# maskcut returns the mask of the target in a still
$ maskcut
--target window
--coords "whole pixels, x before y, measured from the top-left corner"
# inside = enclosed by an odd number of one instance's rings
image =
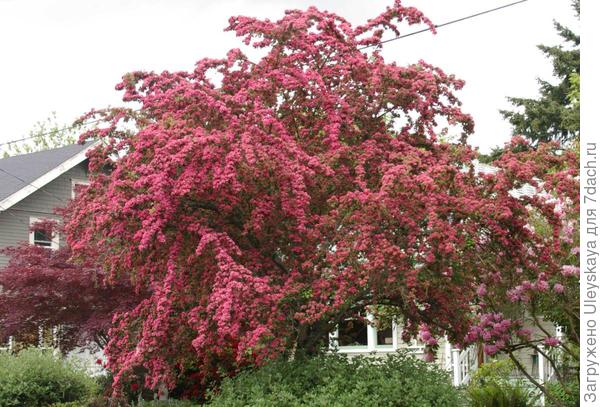
[[[42,228],[37,229],[33,228],[29,233],[29,243],[37,246],[49,248],[53,250],[58,249],[59,245],[59,237],[57,233],[51,236],[48,235],[47,231]],[[29,225],[32,226],[37,223],[44,220],[39,218],[31,217]]]
[[[72,199],[73,199],[86,187],[90,185],[90,184],[89,180],[85,179],[71,179],[72,191],[71,190]]]
[[[395,323],[391,322],[386,325],[377,324],[372,314],[367,313],[366,318],[367,322],[363,318],[357,317],[348,318],[339,323],[336,330],[330,334],[330,349],[335,349],[340,353],[383,351],[383,352],[394,351],[398,349],[398,328]]]
[[[35,245],[47,247],[51,247],[52,245],[52,240],[45,231],[44,231],[40,229],[38,231],[37,229],[33,231],[34,236],[33,237],[33,244]]]
[[[530,374],[534,377],[538,378],[539,372],[539,357],[537,353],[533,353],[535,354],[531,354],[531,369]]]
[[[388,326],[379,326],[377,330],[377,341],[376,346],[393,346],[394,338],[393,336],[394,332],[393,328],[393,324],[388,324]]]
[[[368,346],[368,324],[359,319],[348,319],[339,324],[337,332],[337,338],[338,346]]]

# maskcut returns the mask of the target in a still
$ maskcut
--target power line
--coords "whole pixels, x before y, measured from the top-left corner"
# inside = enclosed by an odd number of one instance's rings
[[[529,0],[522,0],[507,4],[463,17],[457,19],[434,25],[436,29],[463,21],[503,9],[528,1]],[[368,45],[358,49],[361,50],[377,46],[394,41],[411,36],[425,32],[430,31],[430,28],[427,28],[419,30],[406,34],[402,35],[389,39],[381,41],[375,44]]]
[[[14,140],[2,143],[0,143],[0,147],[24,141],[31,139],[48,135],[63,131],[75,129],[84,126],[99,123],[105,119],[97,119],[88,122],[84,122],[80,124],[76,125],[66,126],[62,128],[49,131],[48,132],[40,133],[19,139]]]
[[[436,29],[480,16],[497,11],[514,6],[529,0],[520,0],[480,12],[456,19],[439,24],[433,25]],[[0,147],[32,139],[36,137],[48,135],[60,131],[70,130],[82,126],[98,123],[105,119],[97,119],[89,122],[85,122],[79,125],[67,126],[61,129],[57,129],[45,133],[41,133],[8,142],[0,143]],[[361,47],[359,50],[362,50],[381,45],[401,39],[429,31],[430,31],[430,28],[423,29],[389,39],[381,41],[377,43]]]
[[[433,25],[436,29],[457,23],[507,8],[526,2],[527,0],[520,0],[497,7],[439,24]],[[41,137],[61,131],[66,131],[92,124],[100,123],[106,119],[98,119],[76,125],[66,126],[60,129],[56,129],[47,132],[41,133],[2,143],[0,143],[0,147],[9,145],[32,139],[36,137]],[[361,50],[381,45],[405,38],[425,32],[430,31],[430,28],[426,28],[375,43],[358,49]],[[41,190],[55,199],[64,204],[64,199],[60,198],[46,190],[35,186],[19,177],[1,168],[0,171],[34,188],[34,192]],[[4,208],[0,207],[0,212],[9,214],[19,221],[26,224],[14,214]]]

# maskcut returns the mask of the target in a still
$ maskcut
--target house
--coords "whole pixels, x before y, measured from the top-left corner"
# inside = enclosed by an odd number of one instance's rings
[[[374,316],[367,312],[365,316],[366,321],[355,318],[349,318],[338,325],[336,330],[329,335],[329,349],[338,353],[345,354],[349,356],[368,355],[380,356],[401,350],[406,351],[418,358],[424,359],[425,353],[425,344],[418,339],[414,339],[409,343],[402,341],[402,332],[403,328],[401,323],[392,322],[386,326],[375,323]],[[450,342],[443,337],[439,341],[439,347],[433,362],[439,367],[452,372],[453,382],[456,386],[468,383],[471,374],[483,361],[484,356],[479,347],[473,346],[463,350],[453,348]]]
[[[349,318],[339,324],[334,332],[329,334],[329,350],[344,354],[350,357],[362,355],[382,356],[388,353],[404,350],[418,358],[423,359],[425,355],[425,344],[418,339],[414,339],[409,343],[402,341],[402,324],[394,322],[385,326],[376,323],[372,314],[366,312],[365,319]],[[508,357],[500,354],[492,358],[484,354],[482,348],[476,344],[463,349],[456,348],[445,338],[439,338],[439,347],[432,362],[442,369],[450,372],[454,386],[460,386],[468,384],[474,371],[483,363],[495,359],[502,359]],[[517,357],[531,376],[540,382],[554,381],[554,370],[548,361],[542,354],[526,349],[521,349],[516,352]],[[556,335],[559,339],[563,337],[561,328],[545,322],[545,328],[549,333],[556,329]],[[526,325],[538,336],[543,333],[531,321],[526,321]],[[514,371],[514,378],[524,379],[520,372]]]
[[[75,144],[53,149],[0,159],[0,249],[24,242],[55,249],[64,243],[59,236],[49,237],[42,231],[31,231],[29,226],[42,219],[60,219],[54,212],[55,208],[65,206],[74,195],[77,185],[88,184],[88,162],[86,153],[97,144],[91,141],[84,144]],[[8,262],[8,258],[0,254],[0,271]]]
[[[31,226],[39,220],[46,219],[60,220],[59,216],[53,212],[55,208],[64,207],[75,195],[78,185],[88,185],[88,161],[86,154],[98,142],[86,142],[43,151],[0,159],[0,249],[26,242],[55,250],[66,242],[59,236],[48,237],[42,230],[31,230]],[[85,348],[71,353],[87,365],[92,373],[97,373],[98,366],[91,362],[99,357]],[[9,260],[7,256],[0,254],[0,273]],[[0,349],[9,349],[13,346],[11,337],[6,347],[0,344]]]

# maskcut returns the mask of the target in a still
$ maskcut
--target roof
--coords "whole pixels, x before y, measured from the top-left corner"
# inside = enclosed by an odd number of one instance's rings
[[[60,175],[86,160],[86,154],[97,142],[89,141],[83,144],[75,144],[53,149],[0,159],[0,212],[7,209],[55,179]]]
[[[519,198],[522,196],[528,196],[530,197],[536,194],[536,189],[532,185],[528,184],[523,184],[520,188],[510,191],[512,196]],[[476,160],[474,163],[474,167],[475,173],[491,174],[496,174],[499,170],[499,168],[488,164],[482,163]]]

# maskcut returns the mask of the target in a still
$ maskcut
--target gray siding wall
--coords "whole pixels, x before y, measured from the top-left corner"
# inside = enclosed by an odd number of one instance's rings
[[[30,217],[61,219],[54,212],[54,208],[63,206],[71,199],[72,189],[72,180],[83,180],[87,179],[87,161],[76,166],[42,188],[33,193],[6,211],[0,213],[0,249],[20,243],[29,241],[29,225]],[[6,265],[8,261],[7,257],[0,254],[0,269]],[[59,244],[64,245],[64,238],[59,235]]]

